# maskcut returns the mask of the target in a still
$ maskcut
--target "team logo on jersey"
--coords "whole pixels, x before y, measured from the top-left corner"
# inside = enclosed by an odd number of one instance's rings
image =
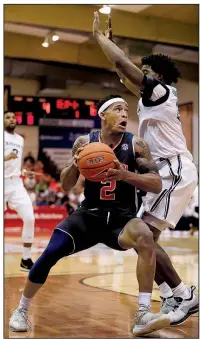
[[[121,148],[125,151],[129,150],[128,149],[128,144],[122,144]]]

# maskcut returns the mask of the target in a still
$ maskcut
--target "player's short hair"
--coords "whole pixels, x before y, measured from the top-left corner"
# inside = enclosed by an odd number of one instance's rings
[[[110,100],[115,98],[119,98],[124,99],[119,95],[109,95],[105,97],[98,102],[96,106],[97,110],[98,111],[101,106],[106,102]]]
[[[146,56],[141,59],[142,63],[142,65],[150,65],[153,71],[162,75],[164,80],[167,85],[171,85],[171,83],[176,83],[178,82],[178,78],[182,76],[179,70],[176,66],[175,62],[173,62],[171,58],[166,55],[160,54],[151,54],[153,55]]]

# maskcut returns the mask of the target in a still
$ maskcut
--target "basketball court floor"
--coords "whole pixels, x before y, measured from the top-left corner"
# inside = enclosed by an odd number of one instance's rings
[[[8,328],[9,317],[18,304],[27,277],[27,273],[20,272],[19,267],[22,247],[21,242],[20,229],[5,229],[5,250],[4,269],[5,278],[4,289],[4,332],[5,338],[112,338],[124,338],[132,337],[131,330],[137,306],[138,285],[135,272],[137,256],[134,251],[118,252],[112,250],[101,244],[90,249],[60,260],[52,270],[44,286],[33,300],[29,314],[29,318],[32,326],[29,332],[25,333],[10,332]],[[186,232],[172,232],[168,230],[162,234],[160,242],[169,255],[176,269],[188,286],[194,285],[198,287],[198,235],[196,234],[192,237]],[[195,314],[182,325],[169,328],[147,335],[150,338],[198,338],[198,314]],[[50,231],[36,230],[36,236],[33,251],[33,258],[35,261],[46,246],[51,235]],[[153,312],[158,312],[160,307],[160,295],[156,285],[154,285],[152,308]],[[195,292],[199,294],[198,288]]]

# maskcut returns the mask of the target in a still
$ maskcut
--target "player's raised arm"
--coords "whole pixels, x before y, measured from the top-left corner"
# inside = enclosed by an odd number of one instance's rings
[[[63,169],[60,176],[61,184],[62,189],[66,192],[69,192],[76,184],[79,176],[79,172],[77,166],[77,159],[79,152],[84,148],[82,147],[88,143],[88,135],[84,135],[86,136],[81,136],[76,139],[73,146],[72,151],[72,157],[71,164]]]
[[[141,90],[144,88],[143,83],[144,76],[143,72],[130,61],[126,56],[123,51],[110,40],[103,34],[100,28],[100,24],[98,12],[94,12],[93,32],[94,36],[97,41],[110,62],[124,75],[124,77],[128,79],[131,83],[135,85]]]

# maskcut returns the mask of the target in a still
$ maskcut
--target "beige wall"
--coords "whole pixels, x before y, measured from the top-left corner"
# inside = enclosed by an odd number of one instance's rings
[[[18,125],[16,129],[16,132],[24,137],[24,148],[23,157],[27,155],[29,151],[30,152],[31,152],[34,157],[37,158],[38,154],[39,135],[39,130],[38,126],[22,126]]]
[[[186,81],[187,80],[180,80],[177,86],[179,97],[179,104],[181,104],[189,102],[193,102],[193,154],[195,163],[198,164],[198,144],[199,140],[198,135],[198,122],[199,124],[198,115],[198,83]],[[118,92],[116,91],[104,89],[92,86],[72,86],[61,93],[63,97],[67,96],[77,98],[101,99],[100,98],[110,94],[118,94]],[[37,95],[39,88],[39,82],[35,80],[30,80],[18,78],[5,77],[5,84],[11,85],[11,95]],[[136,113],[137,103],[137,98],[132,95],[123,95],[129,104],[130,117],[129,119],[128,130],[132,132],[137,133],[137,126],[138,126]],[[33,148],[33,145],[29,145]]]
[[[27,79],[10,77],[5,77],[4,80],[4,84],[6,85],[10,85],[11,87],[11,95],[23,95],[32,96],[36,95],[39,89],[39,82],[36,80]]]
[[[199,87],[198,83],[182,80],[180,80],[177,86],[179,99],[179,104],[184,104],[190,102],[194,103],[193,104],[193,124],[192,129],[193,155],[195,164],[198,165],[199,157],[199,105]]]

